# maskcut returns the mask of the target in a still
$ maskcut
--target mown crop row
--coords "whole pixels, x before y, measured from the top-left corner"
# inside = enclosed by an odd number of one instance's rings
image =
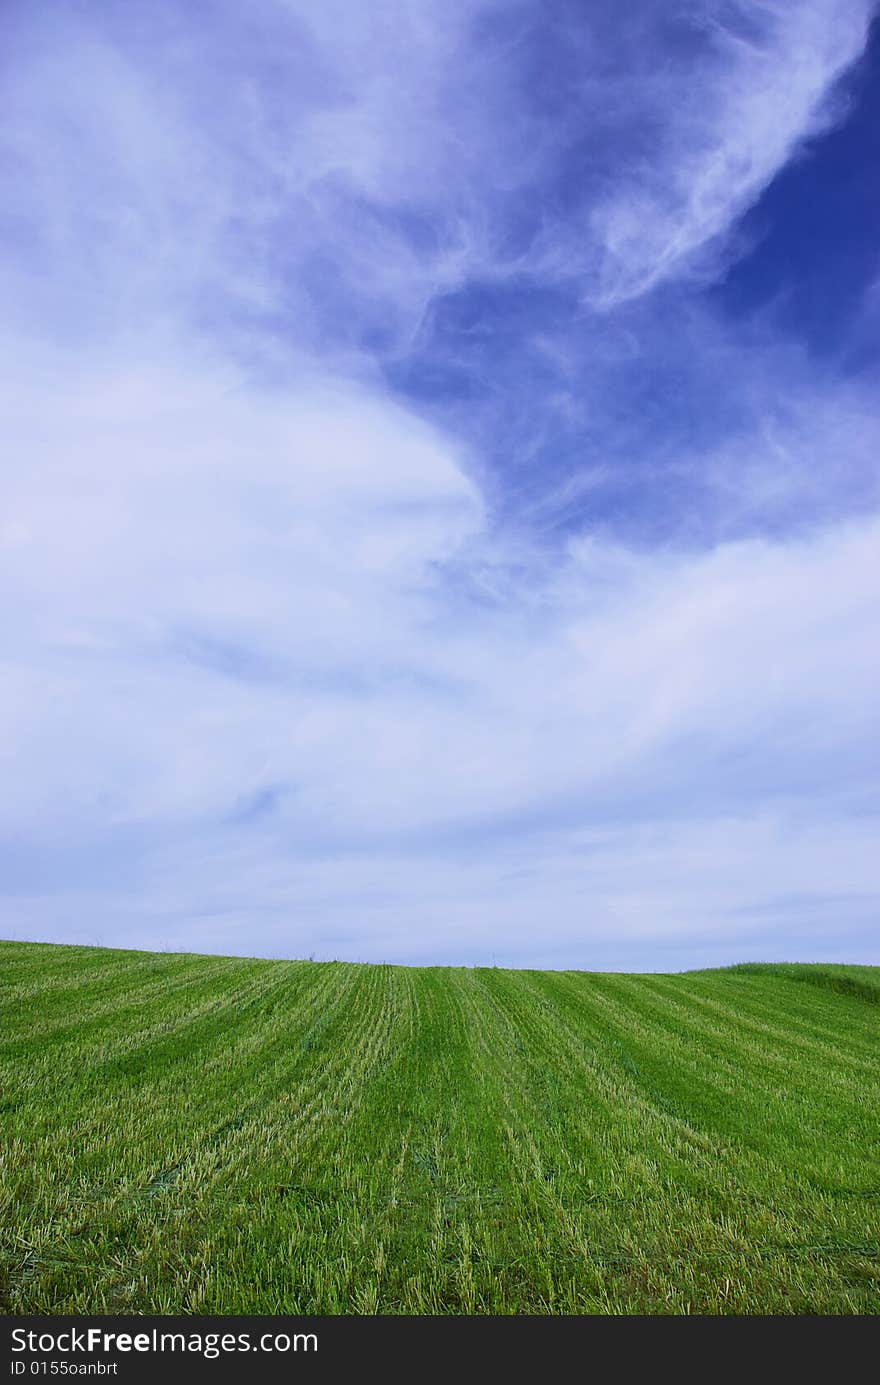
[[[378,966],[246,960],[0,943],[1,1297],[5,1312],[386,1313],[852,1313],[880,1311],[880,1172],[878,1168],[880,968],[756,967],[672,976]]]

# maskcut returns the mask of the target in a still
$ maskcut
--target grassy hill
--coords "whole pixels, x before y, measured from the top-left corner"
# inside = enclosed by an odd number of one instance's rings
[[[0,949],[0,1301],[6,1312],[501,1313],[843,1313],[880,1312],[880,967],[755,966],[671,976],[293,963],[2,942]]]

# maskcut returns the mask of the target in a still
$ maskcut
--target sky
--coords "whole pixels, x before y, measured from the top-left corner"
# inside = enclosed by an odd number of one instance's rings
[[[149,949],[376,962],[663,971],[773,959],[880,963],[880,371],[880,26],[869,0],[448,0],[144,0],[7,0],[0,17],[0,661],[0,933],[8,938]]]

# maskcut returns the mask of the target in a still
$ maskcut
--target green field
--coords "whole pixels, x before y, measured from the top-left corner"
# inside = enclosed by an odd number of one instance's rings
[[[849,1313],[880,1312],[880,967],[752,966],[680,975],[638,975],[278,962],[2,942],[0,949],[0,1301],[6,1313]]]

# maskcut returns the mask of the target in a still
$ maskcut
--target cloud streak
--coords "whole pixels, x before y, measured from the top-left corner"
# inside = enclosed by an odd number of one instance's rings
[[[827,100],[837,78],[863,51],[873,7],[864,0],[813,0],[797,7],[760,0],[691,4],[669,15],[650,4],[630,6],[624,16],[564,3],[507,7],[476,0],[445,8],[396,0],[358,8],[259,0],[243,18],[235,7],[216,0],[196,16],[158,2],[147,27],[124,6],[60,6],[51,16],[18,7],[4,79],[5,159],[13,180],[7,222],[25,264],[51,272],[52,311],[62,288],[78,330],[89,317],[130,324],[134,316],[200,315],[220,311],[294,331],[300,345],[341,354],[404,347],[431,298],[476,278],[521,275],[575,281],[584,299],[607,308],[692,271],[695,253],[718,243],[798,146],[839,113]]]

